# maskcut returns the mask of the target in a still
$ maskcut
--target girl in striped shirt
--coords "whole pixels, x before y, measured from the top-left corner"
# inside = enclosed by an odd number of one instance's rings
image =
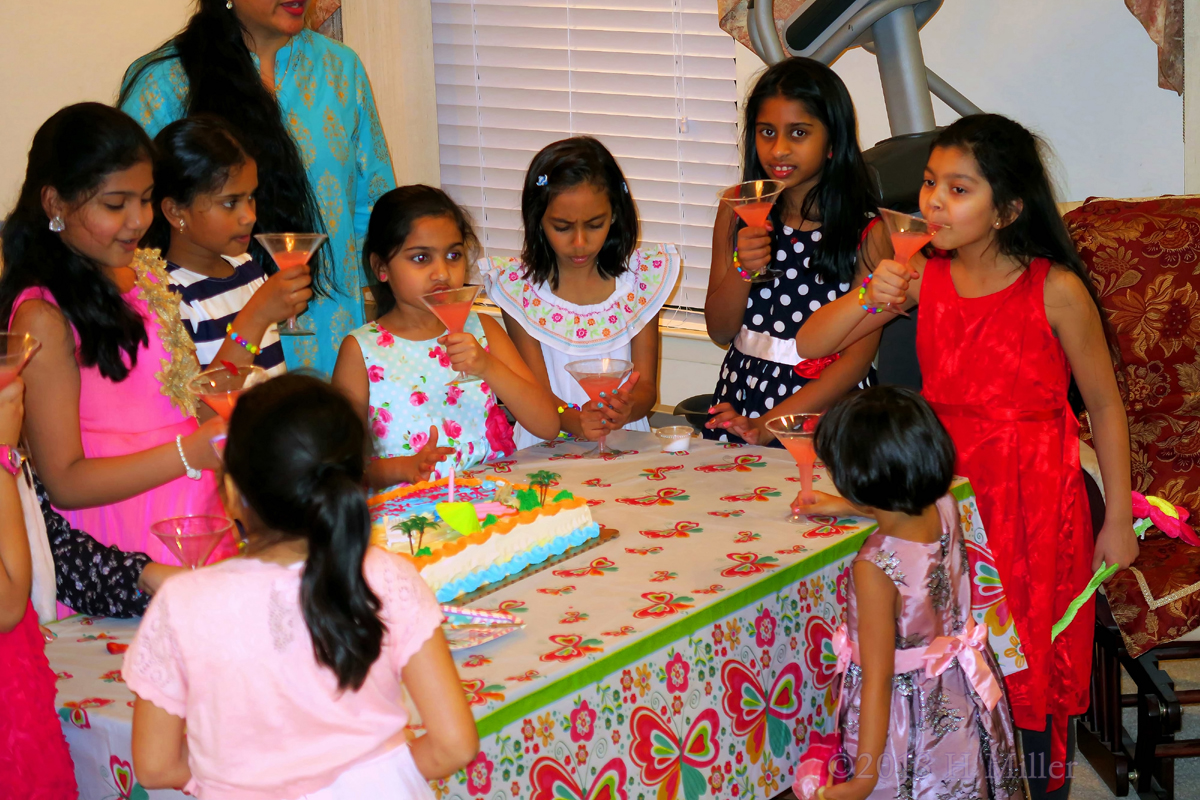
[[[277,272],[269,278],[247,251],[256,221],[254,193],[258,186],[256,165],[227,123],[212,115],[198,115],[169,124],[155,139],[154,192],[155,220],[147,237],[148,244],[164,249],[172,288],[181,296],[180,313],[195,344],[201,367],[228,361],[241,366],[255,363],[273,376],[287,371],[275,321],[303,312],[311,295],[309,266],[298,266]]]

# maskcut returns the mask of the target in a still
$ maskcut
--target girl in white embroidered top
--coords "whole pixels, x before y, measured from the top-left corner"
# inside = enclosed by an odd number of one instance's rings
[[[521,258],[494,257],[478,262],[490,299],[502,308],[507,331],[534,375],[559,399],[560,430],[592,441],[617,428],[649,431],[647,417],[657,400],[659,313],[679,277],[680,259],[673,245],[639,245],[638,214],[623,173],[611,153],[592,137],[577,137],[550,144],[535,156],[527,172],[522,195],[524,240]],[[570,361],[606,357],[632,361],[635,371],[615,396],[602,403],[590,403],[586,394],[564,368]],[[515,444],[522,449],[541,440],[518,425]]]
[[[140,126],[122,112],[95,102],[69,106],[52,116],[34,136],[25,183],[4,229],[0,311],[13,333],[31,333],[43,345],[22,373],[27,389],[24,435],[52,502],[75,527],[87,531],[103,544],[141,552],[169,564],[179,563],[149,531],[151,522],[176,515],[221,513],[212,471],[220,463],[209,441],[225,428],[219,417],[198,426],[187,384],[199,369],[190,338],[180,323],[177,297],[168,291],[165,264],[155,251],[136,250],[151,221],[152,144]]]

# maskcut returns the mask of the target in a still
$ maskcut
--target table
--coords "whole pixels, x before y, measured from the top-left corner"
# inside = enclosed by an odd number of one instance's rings
[[[522,631],[454,655],[463,685],[477,718],[482,750],[465,771],[433,785],[439,800],[557,800],[608,797],[614,800],[768,799],[788,787],[802,751],[832,732],[833,633],[843,613],[850,561],[874,525],[869,519],[817,517],[796,525],[783,520],[799,487],[795,464],[783,450],[693,441],[690,452],[668,454],[653,435],[621,432],[609,436],[612,445],[634,451],[614,460],[581,459],[585,445],[566,441],[537,446],[471,472],[519,481],[538,469],[559,473],[557,485],[590,500],[596,521],[621,533],[616,539],[481,599],[474,606],[512,611],[528,623]],[[76,616],[54,624],[59,639],[46,647],[51,666],[60,675],[58,707],[76,765],[82,798],[178,798],[175,792],[146,792],[135,781],[130,766],[131,695],[120,680],[121,657],[137,622]],[[1006,672],[1024,665],[969,484],[961,479],[954,487],[973,560],[973,614],[990,629],[992,644]],[[833,491],[819,467],[816,486]]]

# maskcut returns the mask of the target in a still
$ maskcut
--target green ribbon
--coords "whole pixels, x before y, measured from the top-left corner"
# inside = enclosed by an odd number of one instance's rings
[[[1095,591],[1117,571],[1118,565],[1107,566],[1104,562],[1096,572],[1082,592],[1070,603],[1064,615],[1052,628],[1052,641],[1058,637],[1071,623],[1080,609],[1090,598]]]

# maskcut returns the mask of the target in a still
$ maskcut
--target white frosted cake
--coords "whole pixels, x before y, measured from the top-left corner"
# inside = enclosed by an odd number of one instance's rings
[[[499,581],[599,536],[600,528],[593,520],[587,502],[568,493],[489,480],[461,479],[456,482],[455,503],[449,503],[447,478],[399,488],[371,498],[372,542],[412,560],[441,603]]]

